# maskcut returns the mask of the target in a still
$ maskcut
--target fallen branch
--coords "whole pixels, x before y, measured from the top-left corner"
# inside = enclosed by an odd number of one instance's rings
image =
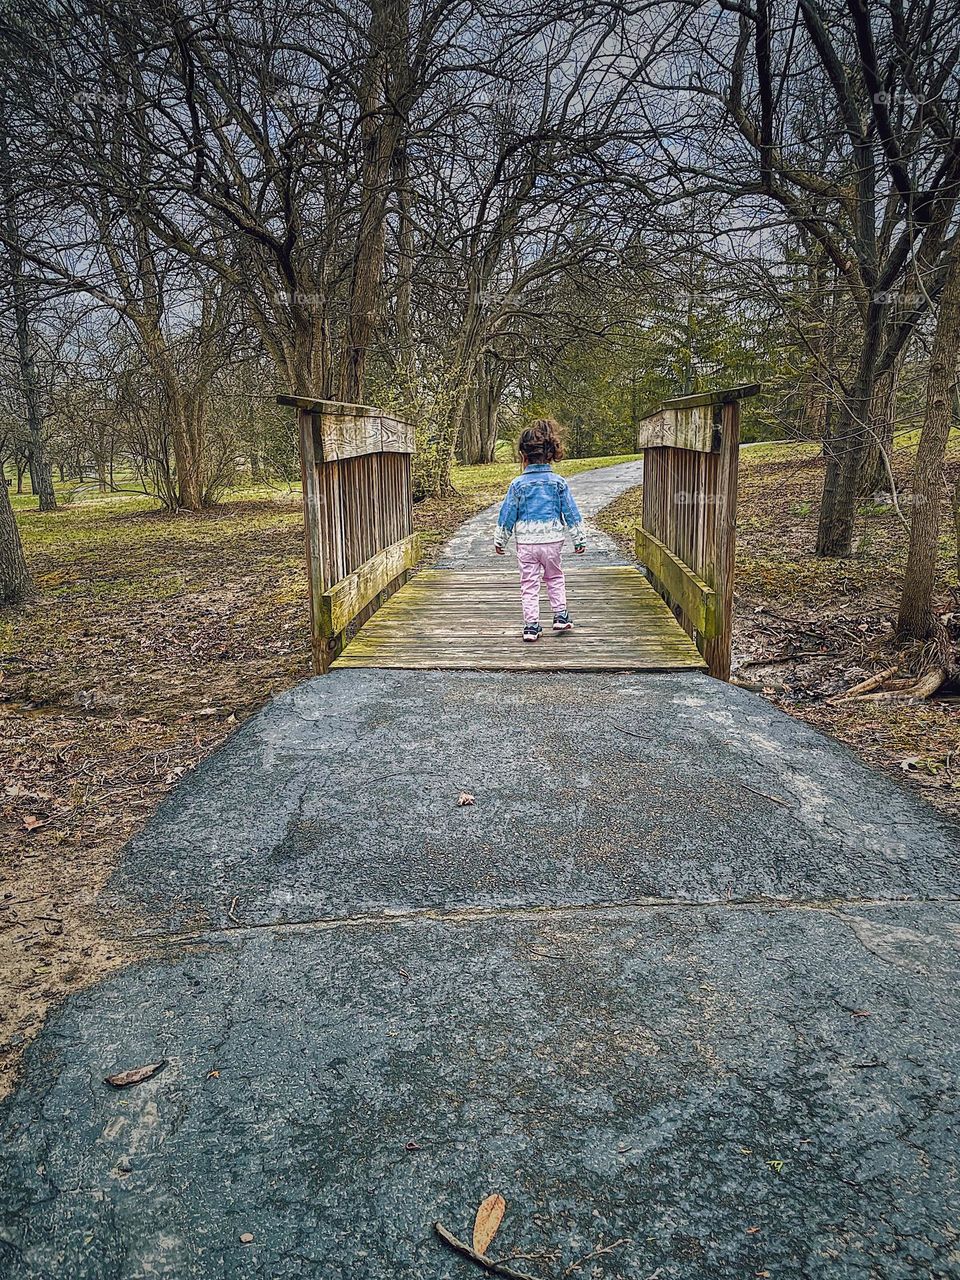
[[[744,790],[758,796],[787,807],[791,807],[790,802],[782,798],[774,796],[756,789],[738,781],[737,784],[738,789]]]
[[[934,667],[923,674],[912,686],[896,691],[886,691],[862,695],[855,700],[896,703],[920,701],[928,698],[937,691],[947,678],[947,672],[942,667]]]
[[[834,695],[824,701],[826,705],[832,705],[860,695],[876,688],[895,675],[899,668],[895,666],[867,678],[843,693]]]
[[[450,1247],[486,1270],[490,1273],[506,1277],[510,1280],[537,1280],[537,1278],[512,1268],[502,1262],[496,1261],[478,1253],[471,1247],[450,1233],[438,1220],[434,1225],[434,1230],[441,1240]]]
[[[598,1246],[567,1267],[563,1273],[563,1277],[568,1277],[581,1268],[589,1261],[597,1257],[613,1252],[622,1245],[630,1243],[629,1238],[620,1238],[611,1244]]]
[[[832,652],[819,649],[807,649],[784,654],[749,660],[741,664],[739,670],[742,671],[750,667],[774,665],[780,665],[810,657],[816,657],[833,656]]]

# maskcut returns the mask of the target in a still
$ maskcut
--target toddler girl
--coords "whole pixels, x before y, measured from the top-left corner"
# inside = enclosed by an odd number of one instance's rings
[[[582,554],[585,549],[585,534],[581,516],[565,480],[553,471],[551,464],[563,457],[557,422],[540,419],[522,433],[518,444],[523,471],[510,485],[500,511],[494,543],[495,554],[503,555],[506,541],[515,530],[524,620],[523,641],[536,642],[542,633],[539,618],[541,580],[545,583],[553,613],[553,630],[558,633],[572,630],[573,624],[568,613],[564,578],[561,562],[565,528],[570,529],[576,554]]]

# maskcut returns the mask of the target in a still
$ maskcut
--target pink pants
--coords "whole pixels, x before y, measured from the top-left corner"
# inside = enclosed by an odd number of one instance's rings
[[[528,623],[539,622],[541,580],[545,583],[551,606],[555,613],[566,610],[565,581],[561,565],[563,541],[545,544],[517,544],[517,550],[524,621]]]

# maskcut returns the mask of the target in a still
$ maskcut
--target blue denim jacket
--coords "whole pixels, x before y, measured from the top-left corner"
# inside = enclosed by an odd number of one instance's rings
[[[585,534],[582,518],[566,481],[554,472],[550,464],[530,464],[510,485],[500,510],[494,544],[502,548],[515,531],[517,544],[545,544],[563,541],[565,528],[570,531],[575,547],[585,546]]]

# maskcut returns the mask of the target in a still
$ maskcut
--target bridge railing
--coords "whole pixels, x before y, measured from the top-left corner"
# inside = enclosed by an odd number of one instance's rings
[[[324,674],[341,650],[349,632],[367,620],[388,595],[404,583],[418,559],[418,539],[413,530],[411,456],[414,450],[414,427],[373,407],[282,395],[277,401],[298,411],[306,532],[306,554],[310,596],[313,659],[316,672]]]
[[[637,559],[646,567],[648,578],[673,611],[704,657],[711,675],[725,680],[730,676],[737,495],[737,474],[740,438],[740,401],[759,392],[759,385],[752,384],[669,400],[639,423],[636,444],[644,453],[642,525],[636,532]]]

